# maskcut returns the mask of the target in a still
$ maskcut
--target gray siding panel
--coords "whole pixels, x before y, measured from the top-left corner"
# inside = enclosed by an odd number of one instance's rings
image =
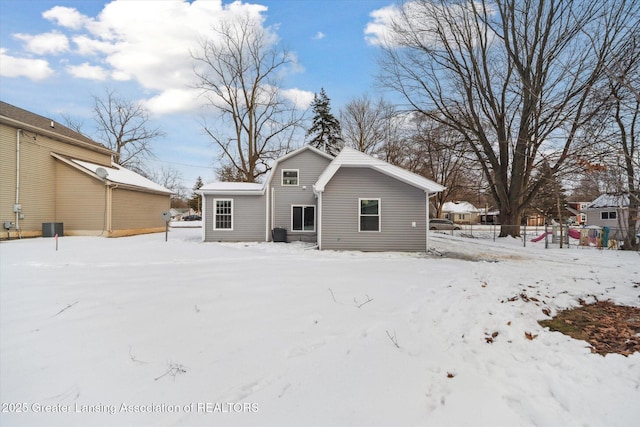
[[[368,168],[354,168],[342,167],[329,182],[322,197],[322,249],[377,251],[424,251],[426,244],[426,195],[424,191],[416,188]],[[359,198],[381,198],[381,232],[359,232]]]
[[[219,196],[208,195],[204,197],[205,203],[205,215],[203,224],[204,240],[212,242],[223,241],[229,242],[250,241],[265,241],[265,209],[266,196],[247,195]],[[214,225],[215,211],[213,203],[214,199],[233,199],[233,231],[219,230],[214,230]]]
[[[304,239],[304,235],[315,237],[316,232],[292,232],[291,205],[311,205],[316,206],[316,217],[317,215],[317,201],[313,191],[313,185],[331,161],[310,150],[304,150],[298,154],[279,163],[275,170],[271,184],[274,200],[270,201],[274,208],[272,226],[287,229],[291,240]],[[298,186],[282,186],[282,169],[299,169]]]

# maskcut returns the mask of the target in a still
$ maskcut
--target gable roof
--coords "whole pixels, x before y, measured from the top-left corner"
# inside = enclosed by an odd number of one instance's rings
[[[278,164],[299,154],[305,151],[309,151],[331,160],[335,159],[331,155],[309,145],[306,145],[302,147],[290,152],[275,160],[267,177],[264,183],[228,182],[215,182],[204,185],[196,192],[200,194],[219,195],[259,195],[264,194],[265,190],[270,185],[274,175],[274,172],[277,168]]]
[[[51,154],[53,157],[97,179],[117,184],[124,187],[129,187],[136,190],[140,190],[150,192],[166,194],[173,194],[172,191],[150,180],[139,174],[114,163],[110,167],[68,157],[53,153]],[[104,169],[107,173],[106,177],[102,177],[97,173],[100,168]]]
[[[442,209],[443,212],[460,213],[478,213],[483,211],[477,208],[469,202],[463,201],[461,202],[447,202],[443,204]]]
[[[75,145],[79,145],[89,149],[107,154],[114,154],[113,151],[83,135],[49,118],[44,117],[4,102],[0,100],[0,121],[11,126],[22,129],[38,133],[57,140]]]
[[[627,194],[618,195],[610,194],[602,194],[584,208],[585,210],[611,207],[614,208],[621,208],[629,206],[629,195]]]
[[[310,151],[320,156],[333,161],[334,157],[331,155],[308,144],[300,148],[288,153],[282,157],[278,158],[274,163],[268,176],[266,180],[265,185],[267,187],[269,186],[274,176],[274,172],[277,168],[278,164],[301,153],[305,151]]]
[[[342,148],[342,150],[322,173],[313,187],[316,193],[324,192],[326,186],[338,170],[342,167],[359,167],[370,168],[391,177],[429,193],[434,193],[442,191],[445,187],[421,176],[373,157],[349,147]]]

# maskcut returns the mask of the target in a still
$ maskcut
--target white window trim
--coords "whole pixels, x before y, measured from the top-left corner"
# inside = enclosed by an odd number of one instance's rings
[[[358,232],[367,233],[380,233],[382,230],[382,220],[381,198],[369,198],[365,197],[358,199],[358,207],[357,205],[358,213]],[[378,200],[378,230],[361,230],[361,216],[362,218],[361,209],[361,202],[364,200]],[[371,215],[364,215],[367,216],[373,216]]]
[[[609,210],[605,211],[601,211],[600,214],[600,220],[605,221],[617,221],[617,216],[618,216],[617,211],[613,210]],[[611,214],[612,213],[614,213],[616,217],[616,218],[610,218]],[[603,214],[606,213],[607,213],[608,218],[603,218]]]
[[[213,230],[218,231],[234,231],[234,199],[226,198],[213,198]],[[217,223],[216,219],[218,214],[217,211],[217,201],[227,201],[231,202],[231,228],[217,228]]]
[[[292,233],[312,233],[316,232],[316,206],[314,205],[303,205],[298,204],[294,205],[291,205],[291,227],[290,229]],[[315,208],[314,209],[314,226],[313,230],[294,230],[293,225],[293,211],[294,207],[299,207],[303,208],[303,228],[304,226],[304,208],[311,207]]]
[[[281,185],[284,186],[299,186],[300,182],[300,174],[299,169],[282,169],[281,172]],[[287,172],[292,172],[295,171],[296,173],[297,179],[297,183],[295,184],[285,184],[284,181],[284,173]]]

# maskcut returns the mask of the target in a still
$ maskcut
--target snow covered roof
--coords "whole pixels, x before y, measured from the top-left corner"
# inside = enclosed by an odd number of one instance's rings
[[[627,194],[618,195],[608,194],[603,194],[587,205],[584,209],[594,209],[612,207],[629,207],[629,195]]]
[[[442,210],[443,212],[458,213],[478,213],[484,211],[477,208],[470,203],[465,201],[460,202],[447,202],[443,204]]]
[[[168,195],[174,192],[146,178],[141,175],[114,163],[110,167],[103,164],[98,164],[86,161],[71,158],[54,153],[50,153],[53,157],[63,162],[96,178],[111,182],[120,185],[132,187],[136,189],[151,192],[167,194]]]
[[[341,167],[368,167],[389,176],[430,193],[440,192],[446,188],[428,179],[399,167],[395,166],[351,148],[345,147],[319,177],[317,182],[313,186],[315,192],[323,192],[325,187],[335,174]]]
[[[106,177],[103,178],[114,183],[130,186],[161,193],[172,194],[172,191],[150,180],[139,174],[114,163],[110,167],[76,159],[69,159],[74,163],[100,176],[97,171],[100,168],[104,169],[107,173]]]
[[[214,182],[202,186],[197,192],[201,194],[225,194],[229,195],[234,194],[244,194],[248,195],[250,194],[259,195],[264,194],[264,189],[265,187],[263,183],[232,182]]]

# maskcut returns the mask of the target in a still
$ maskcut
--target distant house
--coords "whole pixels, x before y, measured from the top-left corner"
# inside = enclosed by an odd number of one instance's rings
[[[480,222],[482,211],[470,203],[465,201],[458,201],[454,202],[445,202],[441,210],[443,218],[448,219],[458,224],[476,224]]]
[[[628,194],[617,195],[607,194],[603,194],[587,205],[583,210],[587,216],[587,225],[592,226],[607,227],[611,230],[609,234],[610,238],[619,240],[623,240],[628,229],[629,198]]]
[[[589,202],[567,202],[567,210],[571,213],[570,219],[574,225],[585,225],[587,222],[587,216],[584,210],[589,204]]]
[[[481,224],[499,224],[499,220],[500,212],[499,210],[487,210],[487,208],[481,208],[480,211],[480,220]]]
[[[547,220],[547,216],[541,213],[530,213],[524,217],[524,223],[528,226],[543,226]]]
[[[90,235],[117,236],[164,231],[165,223],[161,217],[161,212],[169,210],[171,191],[131,171],[112,162],[114,152],[84,136],[48,118],[38,115],[0,101],[0,220],[3,226],[0,232],[2,238],[42,236],[44,230],[54,229],[62,231],[64,235]]]
[[[264,184],[219,182],[205,185],[198,190],[203,197],[203,241],[284,241],[299,240],[317,242],[319,249],[379,251],[426,251],[428,237],[429,197],[445,188],[440,185],[422,177],[350,148],[344,148],[335,158],[311,146],[305,146],[277,159]]]

